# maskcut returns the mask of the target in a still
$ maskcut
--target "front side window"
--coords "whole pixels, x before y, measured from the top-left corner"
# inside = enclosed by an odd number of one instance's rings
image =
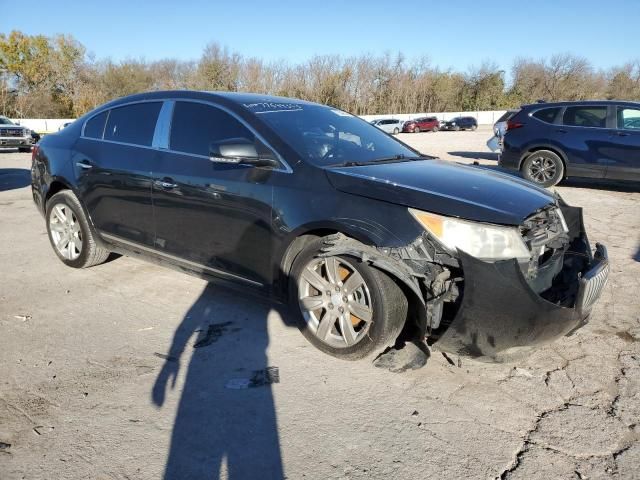
[[[620,129],[636,130],[640,131],[640,109],[636,109],[623,107],[617,107],[617,127]]]
[[[159,112],[163,102],[145,102],[118,107],[111,109],[108,118],[104,136],[105,140],[144,146],[151,146]]]
[[[235,138],[255,141],[255,135],[233,116],[222,110],[213,106],[200,103],[177,101],[174,108],[170,139],[170,150],[206,156],[210,155],[210,144],[225,140]]]
[[[603,106],[586,106],[582,107],[578,106],[566,107],[563,119],[564,125],[572,126],[606,128],[607,107]]]
[[[277,102],[249,103],[242,105],[248,110],[252,112],[290,146],[302,157],[317,165],[334,165],[349,162],[365,163],[392,157],[417,157],[417,153],[394,139],[379,129],[356,117],[343,111],[323,106],[289,101]]]
[[[105,111],[89,119],[85,125],[84,132],[84,136],[90,138],[98,139],[102,139],[106,120],[107,120],[108,111]]]
[[[548,123],[553,123],[557,115],[560,110],[560,107],[552,107],[550,108],[545,108],[538,110],[532,114],[532,118],[533,117],[543,122]]]

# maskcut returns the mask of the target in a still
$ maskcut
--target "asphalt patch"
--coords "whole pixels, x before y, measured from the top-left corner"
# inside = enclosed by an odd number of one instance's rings
[[[218,323],[209,325],[206,332],[203,337],[194,344],[194,348],[200,348],[208,346],[218,341],[223,334],[227,332],[227,328],[234,322],[228,321],[229,322]]]

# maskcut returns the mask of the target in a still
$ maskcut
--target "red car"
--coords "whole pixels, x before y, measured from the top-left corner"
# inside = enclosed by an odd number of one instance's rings
[[[435,132],[439,130],[440,124],[439,120],[435,117],[422,117],[416,119],[405,122],[403,128],[403,132],[412,133],[418,133],[422,131],[431,131]]]

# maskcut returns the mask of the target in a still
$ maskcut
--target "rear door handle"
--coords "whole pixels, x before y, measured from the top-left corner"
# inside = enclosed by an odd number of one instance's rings
[[[556,132],[559,133],[567,133],[567,130],[563,129],[557,129]]]
[[[174,183],[173,179],[164,177],[166,178],[154,180],[154,184],[158,187],[164,189],[172,189],[177,187],[178,185]]]
[[[76,162],[76,165],[81,168],[87,170],[93,168],[93,164],[92,166],[88,161],[84,160],[82,161]]]

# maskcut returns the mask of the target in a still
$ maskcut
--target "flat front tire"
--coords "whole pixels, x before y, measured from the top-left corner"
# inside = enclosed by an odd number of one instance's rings
[[[311,242],[294,260],[289,281],[290,306],[297,318],[299,328],[308,341],[321,351],[345,360],[355,360],[363,358],[388,345],[392,345],[403,328],[406,319],[408,306],[406,297],[398,285],[387,275],[356,258],[348,256],[319,256],[322,245],[322,238]]]
[[[64,190],[55,194],[46,203],[46,224],[49,239],[54,251],[58,257],[65,265],[75,268],[85,268],[102,263],[106,260],[110,252],[98,245],[93,231],[76,196],[69,190]]]
[[[547,150],[539,150],[531,154],[526,158],[521,167],[521,173],[524,178],[540,186],[547,188],[558,184],[562,179],[564,175],[564,166],[560,157],[554,152]]]

